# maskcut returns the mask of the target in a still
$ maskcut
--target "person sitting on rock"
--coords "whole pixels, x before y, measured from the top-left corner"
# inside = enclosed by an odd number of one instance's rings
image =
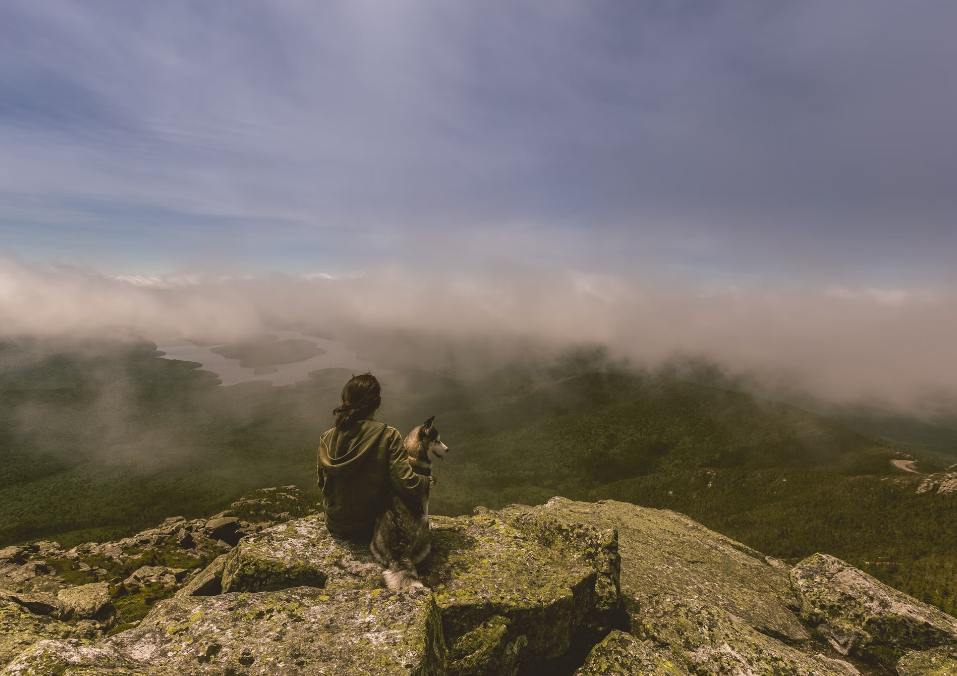
[[[409,500],[420,501],[427,493],[435,478],[416,474],[411,467],[407,453],[403,448],[403,438],[395,428],[374,420],[374,415],[381,404],[380,385],[371,372],[351,377],[342,390],[342,404],[334,410],[335,426],[321,435],[317,465],[318,485],[322,492],[326,525],[331,533],[357,540],[370,540],[377,516],[381,513],[395,491]]]

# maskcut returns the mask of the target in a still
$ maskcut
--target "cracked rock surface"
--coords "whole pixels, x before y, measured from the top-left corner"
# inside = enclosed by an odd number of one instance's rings
[[[813,626],[842,654],[869,658],[893,667],[908,649],[920,651],[946,645],[957,646],[957,619],[882,583],[871,576],[832,556],[816,554],[800,562],[791,573],[793,584],[801,599],[801,617]]]
[[[123,676],[244,674],[289,676],[303,674],[437,676],[444,674],[445,655],[437,606],[427,589],[399,593],[386,590],[350,590],[335,592],[303,587],[275,592],[231,594],[202,598],[183,598],[161,601],[136,629],[129,630],[90,647],[74,641],[41,641],[10,663],[4,673],[22,676],[47,676],[72,668],[74,673],[109,673]]]

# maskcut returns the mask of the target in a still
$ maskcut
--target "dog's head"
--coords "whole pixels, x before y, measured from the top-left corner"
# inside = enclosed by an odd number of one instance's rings
[[[438,431],[432,424],[436,416],[432,416],[424,423],[418,427],[417,434],[420,446],[429,454],[433,455],[438,458],[442,458],[450,449],[442,442]]]

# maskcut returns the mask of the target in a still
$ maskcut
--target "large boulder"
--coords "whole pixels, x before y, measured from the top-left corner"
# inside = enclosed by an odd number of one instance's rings
[[[112,612],[111,600],[108,589],[109,585],[105,582],[100,582],[62,589],[59,593],[57,599],[61,605],[66,618],[91,619],[102,619]]]
[[[552,530],[523,511],[504,510],[468,517],[432,519],[432,553],[420,568],[422,581],[434,591],[442,616],[444,633],[450,650],[450,671],[459,674],[502,674],[557,658],[569,649],[574,638],[581,632],[595,633],[609,627],[600,623],[607,618],[607,604],[617,605],[617,571],[619,563],[615,533],[583,525],[575,529]]]
[[[714,605],[703,603],[691,597],[677,597],[669,600],[660,599],[642,610],[637,626],[633,618],[633,632],[639,636],[670,647],[672,653],[681,657],[691,672],[701,676],[751,674],[766,676],[847,676],[847,672],[829,661],[805,652],[758,631],[741,618],[735,616]]]
[[[245,537],[227,559],[222,577],[223,592],[276,590],[298,586],[339,587],[373,589],[381,586],[381,566],[375,563],[367,546],[332,536],[319,518],[308,518],[289,522]]]
[[[364,674],[379,676],[444,676],[445,655],[438,609],[427,589],[402,592],[350,590],[335,592],[302,587],[275,592],[231,594],[202,598],[184,598],[161,601],[137,628],[124,632],[91,647],[72,641],[41,641],[12,661],[2,674],[21,676],[47,676],[70,669],[70,673],[132,676],[253,675]]]
[[[598,644],[591,650],[583,666],[575,672],[574,676],[688,676],[689,672],[684,667],[681,660],[676,659],[667,648],[660,648],[649,641],[641,641],[629,634],[618,630],[613,630]]]
[[[816,554],[799,563],[790,573],[793,585],[801,600],[801,616],[832,644],[835,649],[845,655],[851,654],[877,660],[892,668],[899,658],[908,650],[926,650],[944,645],[957,645],[957,619],[886,585],[835,557],[823,554]]]
[[[799,608],[799,601],[791,588],[787,567],[676,512],[646,508],[616,501],[576,502],[561,498],[554,498],[540,509],[569,523],[584,523],[617,530],[621,562],[621,591],[633,621],[639,619],[643,609],[678,598],[694,598],[705,604],[717,607],[743,620],[760,632],[792,642],[807,640],[809,635],[792,610]]]
[[[224,541],[231,545],[235,545],[239,540],[241,536],[239,530],[240,526],[240,522],[238,518],[230,516],[222,516],[220,517],[211,519],[205,523],[204,529],[207,537],[215,541],[219,540]]]
[[[801,604],[791,587],[788,567],[674,512],[644,508],[615,501],[587,503],[554,498],[536,510],[570,526],[583,523],[617,531],[621,565],[620,585],[632,634],[665,647],[691,671],[702,674],[727,673],[845,674],[831,663],[800,647],[812,638],[795,613]]]
[[[552,659],[566,652],[578,632],[607,630],[609,618],[619,603],[617,590],[619,562],[614,532],[583,525],[559,528],[528,510],[518,510],[456,518],[432,518],[432,553],[420,567],[423,582],[434,591],[450,653],[450,670],[463,674],[499,674]],[[244,538],[227,560],[222,579],[223,591],[257,591],[307,585],[330,589],[380,589],[383,585],[380,566],[373,560],[367,546],[331,536],[319,519],[296,520]]]

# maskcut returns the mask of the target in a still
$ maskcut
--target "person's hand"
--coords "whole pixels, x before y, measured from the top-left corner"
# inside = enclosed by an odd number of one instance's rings
[[[430,488],[436,484],[437,479],[435,475],[430,475],[429,478],[429,486]]]

